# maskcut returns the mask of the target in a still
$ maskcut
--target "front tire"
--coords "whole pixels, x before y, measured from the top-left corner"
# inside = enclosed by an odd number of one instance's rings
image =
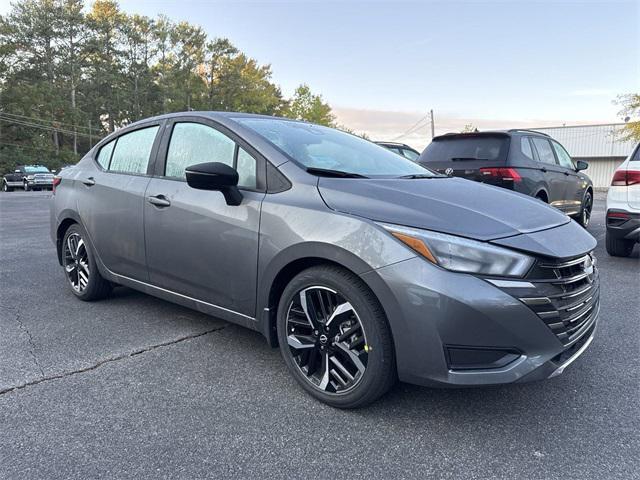
[[[64,271],[73,293],[80,299],[84,301],[91,301],[101,299],[107,297],[112,289],[112,284],[106,280],[101,276],[96,263],[94,254],[87,240],[87,235],[83,228],[78,224],[74,224],[68,228],[64,235],[62,247],[62,261]]]
[[[593,206],[593,197],[591,192],[587,191],[583,200],[581,209],[578,220],[577,218],[578,223],[586,229],[589,225]]]
[[[358,408],[373,402],[389,390],[396,381],[395,358],[391,334],[384,311],[374,294],[357,276],[346,270],[335,266],[320,266],[307,269],[295,276],[286,287],[280,300],[277,316],[277,331],[281,353],[288,368],[300,385],[316,399],[338,408]]]
[[[626,257],[630,256],[633,250],[636,241],[630,240],[614,238],[607,231],[606,236],[606,249],[608,254],[612,256],[622,257]]]
[[[28,183],[28,182],[25,181],[23,184],[23,188],[25,192],[27,192],[31,190],[31,188]]]

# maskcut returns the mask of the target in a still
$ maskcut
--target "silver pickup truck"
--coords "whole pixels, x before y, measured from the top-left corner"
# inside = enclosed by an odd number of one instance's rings
[[[46,189],[51,190],[53,186],[53,181],[54,175],[47,167],[39,165],[20,165],[11,173],[5,174],[2,180],[2,187],[3,191],[8,192],[18,188],[23,189],[27,191],[35,189]]]

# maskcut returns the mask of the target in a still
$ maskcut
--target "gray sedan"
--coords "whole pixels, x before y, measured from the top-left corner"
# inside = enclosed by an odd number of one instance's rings
[[[423,385],[455,386],[500,384],[542,379],[559,374],[585,350],[593,338],[599,310],[599,290],[593,238],[566,215],[530,197],[467,180],[442,176],[361,138],[329,128],[285,119],[236,113],[192,112],[161,116],[138,122],[105,138],[76,165],[62,171],[56,179],[51,214],[51,232],[65,276],[74,294],[83,301],[105,298],[114,285],[124,285],[257,330],[282,351],[285,364],[302,387],[319,400],[343,408],[363,406],[385,393],[397,379]]]

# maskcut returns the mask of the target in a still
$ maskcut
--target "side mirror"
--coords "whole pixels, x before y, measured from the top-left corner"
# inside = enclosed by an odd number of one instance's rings
[[[589,166],[587,162],[580,160],[579,159],[576,163],[576,171],[586,170],[588,167]]]
[[[218,162],[208,162],[187,167],[185,170],[187,182],[189,186],[195,189],[220,191],[224,196],[225,200],[228,205],[239,205],[242,199],[242,195],[237,186],[239,178],[237,171],[228,165]]]

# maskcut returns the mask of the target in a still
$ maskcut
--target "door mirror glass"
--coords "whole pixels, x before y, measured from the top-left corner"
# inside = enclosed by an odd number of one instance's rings
[[[586,170],[588,167],[589,166],[587,162],[580,160],[579,159],[576,163],[576,171]]]
[[[239,177],[238,172],[233,168],[225,163],[217,162],[209,162],[190,166],[185,169],[186,180],[189,186],[195,189],[204,190],[215,190],[219,191],[223,194],[228,205],[239,205],[243,196],[237,188]]]

